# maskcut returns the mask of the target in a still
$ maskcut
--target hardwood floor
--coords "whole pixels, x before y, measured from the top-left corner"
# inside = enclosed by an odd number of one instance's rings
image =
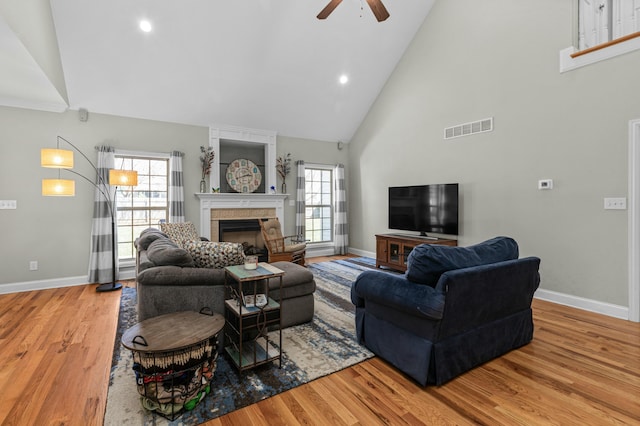
[[[354,425],[400,424],[423,425],[449,424],[522,425],[577,425],[640,424],[640,324],[616,319],[534,299],[535,336],[532,343],[473,370],[440,387],[420,387],[378,357],[208,422],[205,425],[294,425],[299,424]],[[0,424],[7,425],[101,425],[103,420],[120,293],[96,293],[93,285],[11,294],[0,297]]]

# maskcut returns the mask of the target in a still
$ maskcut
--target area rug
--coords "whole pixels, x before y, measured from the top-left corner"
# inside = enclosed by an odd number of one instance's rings
[[[352,283],[361,272],[371,267],[341,260],[310,264],[309,268],[314,275],[317,286],[315,297],[315,314],[312,322],[283,330],[283,353],[282,368],[269,364],[243,373],[241,377],[224,356],[218,357],[217,368],[211,384],[211,393],[198,404],[195,409],[186,412],[174,421],[170,421],[152,412],[146,411],[141,405],[134,378],[131,353],[120,345],[121,334],[136,322],[135,305],[135,289],[125,287],[122,294],[118,328],[113,358],[104,425],[196,425],[212,419],[358,363],[373,356],[367,349],[358,344],[355,337],[354,308],[350,300],[350,291]]]

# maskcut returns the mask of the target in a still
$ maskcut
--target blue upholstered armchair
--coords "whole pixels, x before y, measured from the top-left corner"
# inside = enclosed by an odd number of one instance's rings
[[[471,247],[452,247],[429,244],[416,247],[409,256],[407,274],[399,275],[381,271],[366,271],[358,277],[352,288],[351,297],[356,309],[356,328],[358,341],[421,384],[441,384],[474,367],[530,342],[533,336],[533,326],[531,306],[533,295],[539,284],[539,257],[518,258],[518,245],[512,238],[497,237]]]

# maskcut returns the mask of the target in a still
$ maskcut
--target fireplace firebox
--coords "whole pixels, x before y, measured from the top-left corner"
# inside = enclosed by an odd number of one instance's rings
[[[260,262],[268,262],[268,252],[265,246],[261,233],[261,228],[258,219],[243,219],[239,220],[219,220],[219,241],[235,242],[243,244],[245,255],[257,255]]]

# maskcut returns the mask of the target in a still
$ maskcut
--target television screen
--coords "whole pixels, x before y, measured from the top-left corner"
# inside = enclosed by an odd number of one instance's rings
[[[458,183],[452,184],[442,184],[395,187],[389,187],[389,229],[415,231],[425,236],[427,232],[454,235],[458,235]]]

